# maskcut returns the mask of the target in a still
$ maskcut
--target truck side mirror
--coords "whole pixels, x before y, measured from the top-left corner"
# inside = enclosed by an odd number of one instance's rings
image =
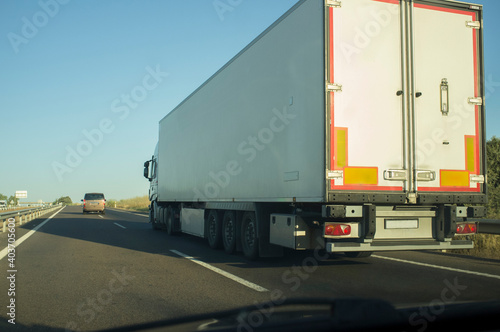
[[[150,161],[148,161],[144,163],[144,177],[148,179],[148,180],[152,180],[149,177],[149,167]]]

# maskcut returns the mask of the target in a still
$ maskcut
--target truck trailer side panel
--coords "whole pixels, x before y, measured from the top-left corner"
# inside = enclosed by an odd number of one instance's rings
[[[325,168],[324,57],[324,1],[302,1],[242,51],[161,121],[159,130],[159,200],[164,201],[293,201],[323,201],[325,194]]]

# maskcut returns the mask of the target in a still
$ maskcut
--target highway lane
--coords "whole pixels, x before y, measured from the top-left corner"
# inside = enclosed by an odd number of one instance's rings
[[[168,317],[176,317],[213,310],[221,310],[239,305],[241,298],[254,299],[254,291],[228,281],[224,278],[179,257],[169,251],[168,240],[163,232],[154,232],[144,217],[127,213],[110,211],[104,216],[93,214],[83,215],[79,207],[67,207],[18,248],[16,258],[18,267],[16,301],[18,305],[16,313],[17,322],[24,326],[39,326],[88,330],[147,321]],[[1,289],[6,289],[7,284],[2,277]],[[209,288],[209,284],[220,285],[221,289]],[[238,298],[232,299],[232,294],[238,294]],[[2,271],[7,270],[2,263]],[[191,276],[196,276],[195,280],[190,280]],[[116,222],[126,228],[118,227]]]
[[[419,252],[380,253],[373,257],[362,259],[350,259],[340,254],[326,259],[321,253],[288,251],[285,257],[248,262],[240,255],[228,255],[223,251],[210,250],[205,240],[186,235],[168,236],[165,232],[152,230],[145,215],[111,209],[104,216],[96,214],[82,215],[80,207],[66,207],[16,249],[16,326],[44,329],[49,328],[91,330],[220,310],[272,300],[278,302],[285,298],[312,296],[381,298],[398,305],[420,304],[425,305],[438,301],[470,301],[500,299],[500,262],[439,253]],[[15,230],[18,239],[48,217],[44,216]],[[8,280],[3,276],[0,280],[0,289],[3,309],[8,303]],[[7,262],[5,258],[0,262],[0,274],[7,275]],[[206,265],[202,266],[184,257],[193,257]],[[6,242],[6,234],[0,234],[2,249]],[[3,321],[8,318],[4,309],[0,314]],[[230,276],[245,280],[247,285]]]

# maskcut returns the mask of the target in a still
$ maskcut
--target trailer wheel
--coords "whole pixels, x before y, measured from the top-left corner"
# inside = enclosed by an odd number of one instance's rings
[[[236,213],[233,211],[225,211],[222,224],[222,238],[223,246],[225,251],[230,254],[234,253],[236,246]]]
[[[350,258],[364,258],[369,257],[371,256],[373,252],[369,251],[364,251],[366,252],[345,252],[345,255]]]
[[[217,249],[221,248],[222,242],[222,222],[221,217],[219,212],[215,210],[211,210],[208,215],[207,220],[207,238],[210,248]]]
[[[243,253],[247,259],[254,260],[258,258],[259,254],[259,249],[257,227],[255,213],[251,212],[245,212],[242,218],[241,237]]]
[[[159,227],[164,227],[165,223],[165,208],[161,206],[159,207],[158,208],[158,221]]]
[[[175,234],[174,226],[175,224],[175,212],[173,208],[169,206],[165,211],[166,215],[165,217],[166,223],[166,230],[168,235],[172,235]]]

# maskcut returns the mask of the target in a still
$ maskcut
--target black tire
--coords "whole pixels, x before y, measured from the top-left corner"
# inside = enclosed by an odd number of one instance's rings
[[[174,210],[173,208],[169,206],[166,210],[165,208],[165,222],[166,230],[168,235],[172,235],[175,233],[174,230],[174,226],[175,222],[174,217]]]
[[[242,249],[245,257],[250,260],[256,260],[259,256],[259,247],[258,238],[256,217],[254,212],[245,212],[242,217],[241,230],[241,239]]]
[[[207,225],[207,238],[209,245],[212,249],[220,249],[222,246],[222,220],[221,213],[216,210],[210,210],[206,221]]]
[[[165,229],[167,228],[168,218],[168,212],[167,207],[161,207],[160,218],[160,227],[163,227],[161,228]]]
[[[149,223],[153,224],[152,225],[152,227],[155,231],[157,228],[155,228],[154,217],[154,213],[152,207],[152,205],[149,210],[149,216],[148,214],[149,219]]]
[[[159,218],[159,210],[160,210],[156,202],[154,202],[150,211],[150,214],[151,222],[153,230],[160,230],[161,228],[158,222]]]
[[[370,251],[366,251],[364,252],[345,252],[345,255],[350,258],[364,258],[369,257],[374,253]]]
[[[104,210],[100,212],[102,213],[100,214],[105,215],[106,214]]]
[[[157,217],[158,219],[158,207],[155,202],[152,206],[151,204],[151,208],[149,211],[149,219],[151,222],[151,227],[156,231],[160,229],[161,228],[156,219]]]
[[[236,233],[237,235],[236,227],[237,223],[236,216],[236,212],[232,211],[226,211],[223,216],[222,229],[222,241],[224,249],[227,253],[231,254],[235,252],[236,246]]]

